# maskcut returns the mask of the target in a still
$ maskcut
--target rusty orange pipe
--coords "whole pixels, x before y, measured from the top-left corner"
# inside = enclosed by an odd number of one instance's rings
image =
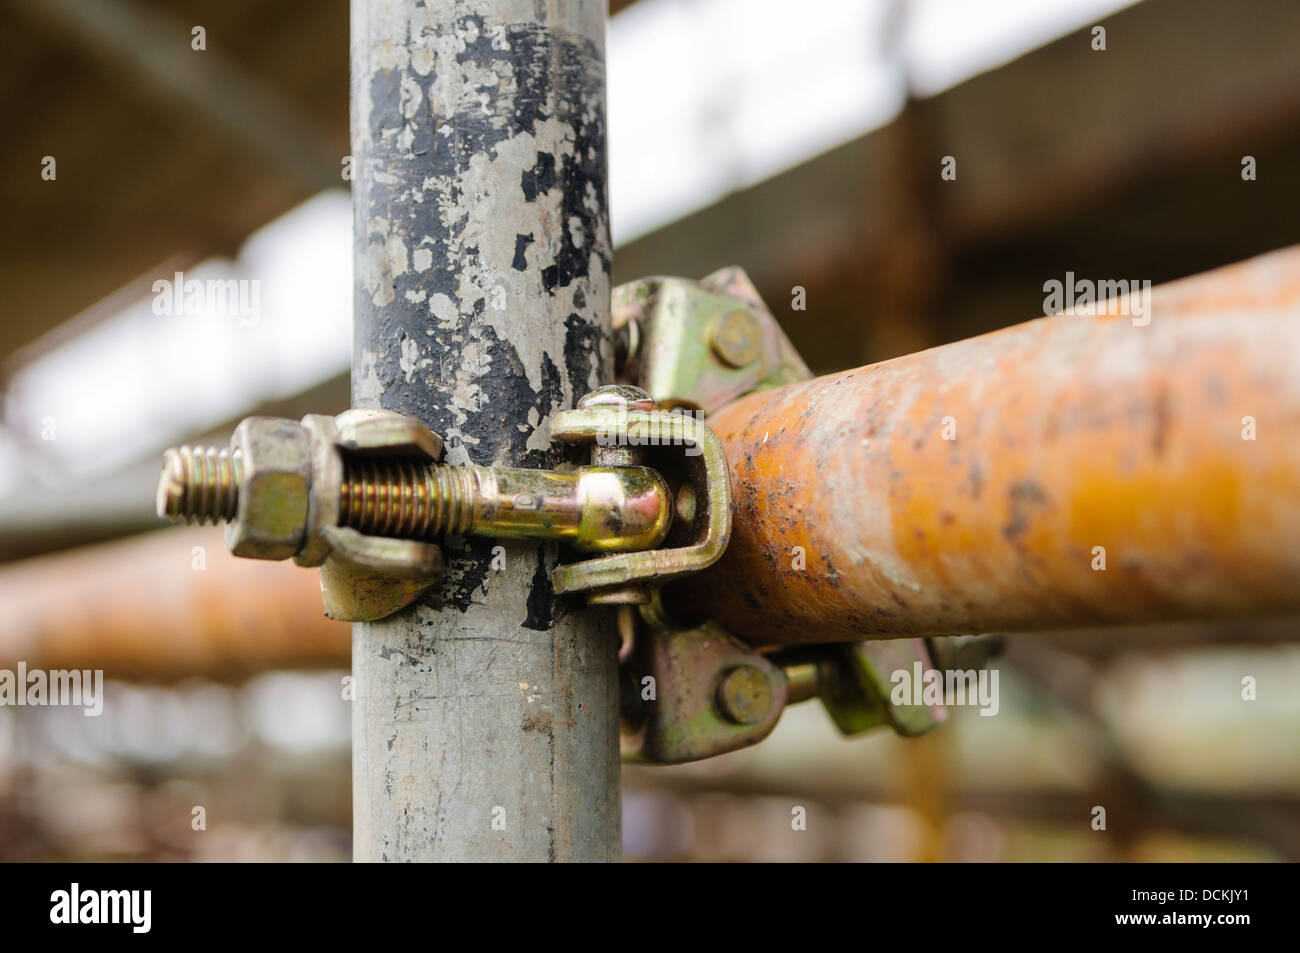
[[[754,644],[787,644],[1190,618],[1300,608],[1300,247],[1153,289],[1147,315],[1050,316],[968,340],[745,398],[709,420],[726,444],[733,475],[735,518],[731,547],[716,567],[670,591],[669,603],[679,611],[710,616]]]
[[[347,668],[350,658],[351,626],[323,617],[317,575],[286,562],[240,559],[229,554],[219,527],[186,527],[164,530],[0,566],[0,668],[12,668],[21,660],[30,668],[103,669],[107,678],[171,681],[200,675],[232,681],[275,668]]]

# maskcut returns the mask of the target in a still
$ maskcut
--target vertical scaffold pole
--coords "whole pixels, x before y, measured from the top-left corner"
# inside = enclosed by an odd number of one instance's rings
[[[354,405],[414,413],[444,437],[450,464],[558,466],[548,435],[548,418],[611,377],[604,59],[606,0],[352,0],[351,77],[355,266]],[[548,581],[557,556],[555,545],[466,538],[447,542],[448,579],[439,594],[390,619],[353,627],[353,734],[354,856],[357,861],[584,861],[620,859],[616,635],[610,611],[560,606]]]

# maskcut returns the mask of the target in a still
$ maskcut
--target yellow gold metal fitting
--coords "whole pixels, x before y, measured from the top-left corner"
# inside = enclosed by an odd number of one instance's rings
[[[663,543],[673,524],[673,495],[661,474],[615,452],[572,472],[438,464],[443,440],[416,418],[387,411],[357,409],[335,416],[309,415],[299,422],[274,418],[248,418],[239,425],[228,450],[183,447],[166,451],[157,499],[158,515],[174,520],[226,522],[227,543],[236,555],[273,559],[292,558],[302,566],[320,566],[325,613],[333,618],[351,621],[376,620],[405,607],[439,581],[443,571],[442,551],[434,540],[458,534],[558,540],[586,553],[612,554],[654,549]]]

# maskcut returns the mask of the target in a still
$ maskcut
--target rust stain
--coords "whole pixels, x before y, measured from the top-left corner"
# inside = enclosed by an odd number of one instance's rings
[[[709,418],[729,450],[736,507],[731,547],[717,566],[669,592],[670,604],[713,618],[755,644],[779,644],[1191,617],[1300,608],[1300,407],[1300,249],[1292,249],[1153,290],[1149,324],[1139,325],[1112,316],[1043,318],[962,342],[744,398]],[[1254,417],[1257,439],[1243,439],[1244,416]],[[944,439],[939,429],[947,417],[955,422],[955,439]],[[1094,547],[1105,548],[1106,569],[1093,569]],[[805,568],[792,566],[796,550],[804,552]]]

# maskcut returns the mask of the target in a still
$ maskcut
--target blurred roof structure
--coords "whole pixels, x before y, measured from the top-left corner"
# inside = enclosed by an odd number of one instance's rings
[[[1104,17],[1108,49],[1095,52],[1087,27],[928,98],[912,98],[894,121],[619,247],[615,281],[656,273],[701,275],[727,263],[745,266],[813,370],[824,371],[881,359],[1031,318],[1041,313],[1043,277],[1073,272],[1168,280],[1296,242],[1300,188],[1300,62],[1292,55],[1300,8],[1287,0],[1257,0],[1246,13],[1212,0],[1147,0]],[[342,189],[341,164],[347,152],[347,2],[324,0],[309,9],[199,0],[10,0],[0,5],[0,49],[6,64],[0,118],[8,131],[0,196],[9,212],[0,271],[7,292],[0,329],[0,389],[29,361],[148,294],[148,278],[235,252],[254,230],[326,188]],[[152,453],[68,499],[58,486],[0,500],[0,560],[150,528]],[[343,365],[304,395],[320,411],[339,410],[348,398]],[[284,392],[249,395],[231,421],[258,405],[297,408],[303,402]],[[939,162],[947,154],[957,159],[957,181],[940,181]],[[788,309],[795,285],[806,288],[808,312]],[[1241,180],[1241,160],[1249,154],[1258,163],[1256,181]],[[206,51],[189,47],[193,23],[206,28]],[[56,156],[58,179],[41,180],[41,158]],[[229,421],[212,419],[197,428],[220,433]],[[158,434],[164,444],[189,435]]]
[[[347,0],[323,0],[306,8],[294,5],[200,0],[10,0],[0,6],[0,56],[5,64],[0,90],[0,116],[8,147],[0,158],[0,199],[8,210],[0,250],[8,319],[0,324],[0,360],[163,263],[193,263],[215,254],[229,254],[259,227],[322,189],[341,186],[341,157],[348,153]],[[43,156],[55,156],[57,180],[45,182],[40,175]],[[205,29],[205,51],[191,49],[193,26]]]

